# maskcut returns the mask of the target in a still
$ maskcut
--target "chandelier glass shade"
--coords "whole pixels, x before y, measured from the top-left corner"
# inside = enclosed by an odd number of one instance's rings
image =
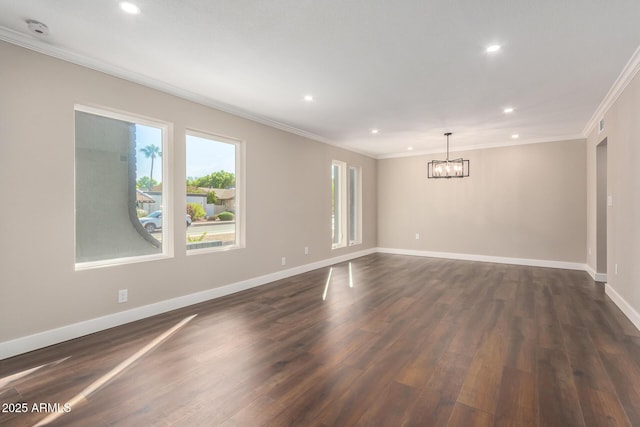
[[[444,134],[447,138],[447,143],[446,160],[433,160],[428,163],[428,178],[463,178],[469,176],[469,171],[470,161],[462,158],[454,159],[449,159],[449,137],[452,133],[448,132]]]

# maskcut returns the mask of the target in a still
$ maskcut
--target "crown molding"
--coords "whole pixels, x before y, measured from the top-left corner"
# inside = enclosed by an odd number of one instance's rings
[[[583,140],[586,138],[581,134],[574,134],[570,135],[566,135],[543,138],[535,139],[501,142],[496,142],[474,145],[468,145],[460,147],[456,147],[455,149],[450,149],[451,154],[452,153],[475,150],[495,148],[500,148],[527,145],[541,143],[577,140]],[[438,148],[439,149],[414,151],[409,152],[384,155],[379,155],[375,158],[380,160],[385,159],[411,157],[444,153],[443,148]]]
[[[596,110],[591,118],[587,123],[582,133],[583,137],[587,137],[596,126],[600,119],[603,118],[606,113],[613,104],[622,93],[626,87],[640,70],[640,45],[631,57],[614,83]]]
[[[290,133],[350,151],[354,151],[324,137],[247,111],[177,87],[162,81],[92,58],[52,45],[43,40],[0,26],[0,40],[49,56],[122,79],[215,109]],[[373,157],[371,153],[358,152],[369,157]]]

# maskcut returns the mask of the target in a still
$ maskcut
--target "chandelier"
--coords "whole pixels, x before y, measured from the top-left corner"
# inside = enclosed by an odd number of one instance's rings
[[[461,158],[452,160],[449,159],[449,136],[453,134],[450,132],[445,133],[447,140],[446,160],[435,160],[428,162],[428,178],[461,178],[469,176],[469,160],[465,160]]]

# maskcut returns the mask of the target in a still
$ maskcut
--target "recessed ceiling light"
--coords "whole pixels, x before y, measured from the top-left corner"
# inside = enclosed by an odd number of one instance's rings
[[[503,109],[504,113],[508,114],[513,112],[514,110],[514,108],[510,107]]]
[[[371,132],[373,134],[378,134],[379,132],[379,130],[377,129],[372,129]]]
[[[510,137],[512,137],[512,139],[517,139],[519,138],[519,134],[514,134]]]
[[[120,4],[120,8],[124,11],[131,14],[139,14],[140,12],[140,8],[136,5],[132,3],[126,2],[121,2]]]
[[[408,151],[412,151],[413,149],[413,147],[411,146],[407,148]]]
[[[486,52],[489,53],[494,53],[500,50],[501,48],[501,46],[497,44],[493,44],[495,45],[491,45],[486,48]]]
[[[303,99],[305,100],[303,101],[310,102],[314,100],[314,99],[312,95],[305,95]]]

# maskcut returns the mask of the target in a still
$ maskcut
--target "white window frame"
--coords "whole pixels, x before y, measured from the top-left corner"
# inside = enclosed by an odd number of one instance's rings
[[[210,140],[213,142],[218,142],[230,144],[235,146],[235,176],[236,182],[235,219],[236,223],[235,230],[236,237],[234,245],[215,246],[203,248],[191,249],[185,248],[187,256],[215,252],[222,252],[237,249],[245,248],[245,211],[244,202],[245,186],[244,182],[245,172],[245,141],[211,132],[190,129],[187,129],[185,133],[185,162],[186,160],[186,150],[188,149],[186,141],[187,136],[191,136]],[[182,182],[186,182],[186,164],[185,167],[185,176]],[[186,206],[186,194],[183,206]]]
[[[118,111],[103,107],[98,107],[80,104],[74,104],[74,113],[78,111],[117,120],[158,128],[162,129],[162,181],[163,185],[162,192],[162,202],[160,208],[163,212],[162,219],[163,238],[161,252],[157,254],[145,255],[106,259],[97,261],[75,262],[75,271],[143,262],[173,257],[173,239],[172,214],[171,210],[173,194],[172,184],[173,180],[173,171],[171,167],[171,162],[173,158],[173,145],[171,141],[173,133],[173,124],[156,119],[142,116],[127,112]],[[76,178],[76,169],[74,166],[74,210],[77,205]],[[74,224],[74,255],[75,253],[76,229]],[[74,148],[76,143],[76,138],[74,132]],[[74,165],[77,160],[74,153]]]
[[[348,204],[348,226],[349,246],[357,245],[362,243],[362,167],[350,165],[348,168],[348,191],[349,195]],[[355,184],[352,182],[355,175]],[[355,190],[355,195],[351,193]],[[353,200],[354,205],[351,204]],[[352,239],[352,234],[354,235]]]

